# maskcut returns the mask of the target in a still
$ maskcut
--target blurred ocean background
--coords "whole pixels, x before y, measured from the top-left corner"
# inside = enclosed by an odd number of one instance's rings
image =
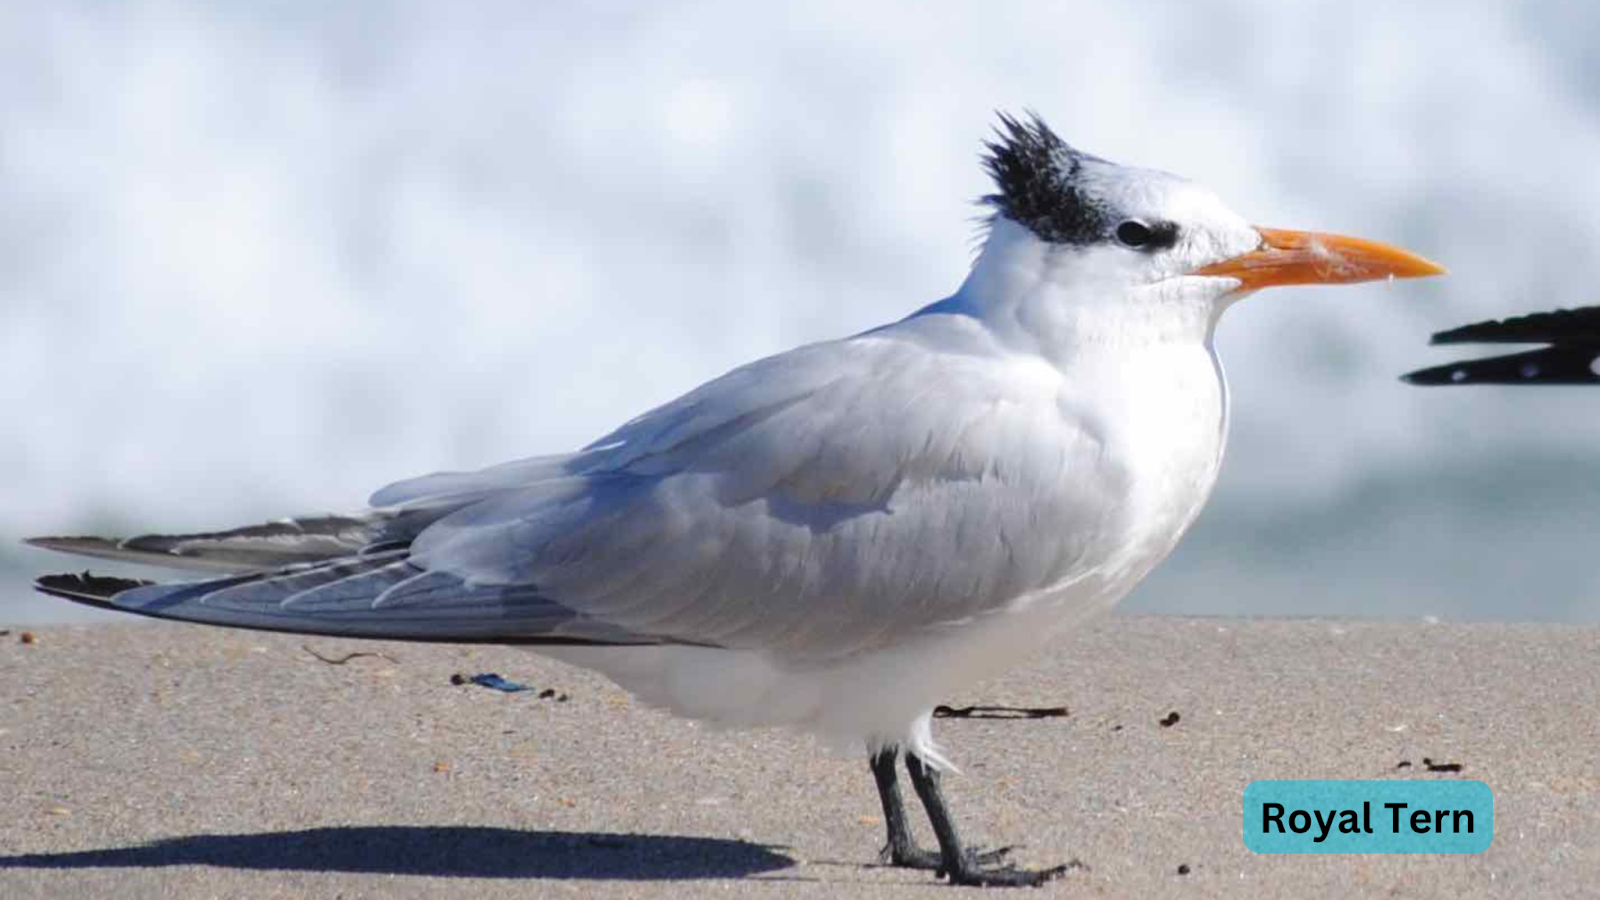
[[[568,4],[213,3],[155,0],[0,4],[0,623],[55,621],[90,614],[30,592],[31,575],[86,564],[18,546],[26,534],[202,529],[361,505],[373,488],[406,475],[569,449],[747,359],[881,324],[954,291],[971,261],[978,196],[989,189],[976,158],[997,110],[1035,109],[1082,149],[1204,181],[1252,221],[1393,240],[1449,265],[1450,278],[1392,286],[1268,291],[1234,308],[1218,331],[1235,398],[1229,458],[1213,501],[1183,546],[1124,606],[1137,611],[1600,621],[1600,390],[1420,389],[1399,383],[1400,372],[1451,358],[1424,345],[1430,332],[1477,319],[1600,300],[1600,5],[1433,2],[812,3],[787,6],[730,2],[608,4],[596,13]]]

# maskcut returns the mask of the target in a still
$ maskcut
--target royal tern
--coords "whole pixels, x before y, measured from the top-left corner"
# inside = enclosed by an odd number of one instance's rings
[[[1252,227],[1205,188],[1166,173],[1118,165],[1069,147],[1039,119],[1003,116],[983,160],[995,183],[982,249],[958,292],[893,323],[854,336],[801,347],[736,369],[628,422],[580,451],[410,479],[377,490],[366,510],[200,534],[34,539],[43,548],[213,572],[204,580],[156,584],[78,574],[41,577],[39,589],[106,608],[226,626],[357,637],[521,645],[601,672],[643,699],[683,715],[731,726],[787,726],[867,749],[886,819],[889,863],[938,870],[956,884],[1036,885],[1064,869],[1022,870],[963,845],[939,787],[948,764],[930,736],[931,709],[950,692],[1008,668],[1086,615],[1113,606],[1167,554],[1199,513],[1216,480],[1227,429],[1227,388],[1211,339],[1220,314],[1245,294],[1274,285],[1348,283],[1439,274],[1439,266],[1394,247],[1349,237]],[[915,846],[896,776],[900,753],[939,842],[936,853]]]
[[[1507,319],[1481,322],[1434,334],[1430,343],[1437,345],[1468,344],[1545,344],[1543,348],[1425,368],[1401,376],[1409,383],[1421,385],[1445,385],[1483,383],[1504,384],[1600,384],[1595,367],[1600,355],[1600,306],[1542,312]]]

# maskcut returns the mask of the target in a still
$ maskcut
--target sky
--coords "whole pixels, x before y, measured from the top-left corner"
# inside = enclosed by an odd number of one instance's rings
[[[309,512],[359,509],[372,489],[404,476],[569,449],[737,364],[799,344],[863,331],[954,292],[971,264],[985,179],[976,159],[998,110],[1035,110],[1082,150],[1198,179],[1259,224],[1343,232],[1399,243],[1450,266],[1449,278],[1387,286],[1272,290],[1234,307],[1217,331],[1234,398],[1229,454],[1212,503],[1176,554],[1125,605],[1133,611],[1600,621],[1600,570],[1588,552],[1600,522],[1600,391],[1406,387],[1399,373],[1450,357],[1425,345],[1429,333],[1475,319],[1598,302],[1593,248],[1600,245],[1600,8],[1589,4],[1391,3],[810,3],[787,8],[732,2],[608,4],[599,13],[559,4],[206,3],[141,1],[0,5],[0,408],[0,621],[44,621],[78,614],[26,589],[33,573],[83,563],[18,546],[30,534],[206,529]]]

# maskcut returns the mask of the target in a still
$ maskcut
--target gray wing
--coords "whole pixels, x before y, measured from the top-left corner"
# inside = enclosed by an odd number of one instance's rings
[[[1112,498],[1126,475],[1104,456],[1092,423],[1075,414],[1058,371],[1041,362],[988,351],[980,335],[938,336],[888,329],[851,339],[808,347],[747,366],[626,425],[578,456],[565,472],[467,505],[423,530],[411,550],[415,563],[478,583],[535,586],[565,606],[632,632],[668,640],[756,649],[798,662],[889,644],[911,632],[995,612],[1023,595],[1086,575],[1086,547],[1105,531],[1124,527]],[[1104,521],[1082,519],[1085,510],[1103,511]]]
[[[658,642],[587,617],[542,597],[536,589],[525,585],[477,586],[445,573],[427,571],[407,561],[407,550],[399,549],[193,582],[161,583],[78,574],[44,576],[35,583],[40,591],[97,607],[160,618],[252,629],[336,636],[461,643],[534,644],[637,644]]]
[[[1107,499],[1121,475],[1102,453],[1091,423],[1074,414],[1057,370],[992,350],[978,326],[947,316],[797,350],[743,367],[631,422],[577,454],[520,461],[476,473],[442,473],[389,486],[374,495],[376,527],[357,551],[209,581],[163,585],[101,584],[95,590],[64,575],[40,589],[148,615],[254,628],[420,640],[631,643],[669,642],[757,649],[800,662],[890,643],[909,632],[993,613],[1021,595],[1085,575],[1085,546],[1118,522],[1082,521],[1083,510],[1117,510]]]

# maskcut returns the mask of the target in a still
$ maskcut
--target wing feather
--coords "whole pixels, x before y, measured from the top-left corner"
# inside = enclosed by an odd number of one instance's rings
[[[298,546],[289,566],[262,567],[275,535],[216,533],[198,545],[139,542],[135,550],[250,569],[246,574],[200,582],[152,585],[57,577],[40,588],[148,615],[253,628],[417,640],[522,642],[679,643],[757,649],[801,664],[884,645],[917,630],[995,612],[1022,595],[1084,575],[1088,547],[1119,523],[1123,473],[1090,422],[1075,414],[1057,369],[993,347],[987,331],[961,316],[937,314],[848,339],[801,348],[745,366],[627,424],[575,455],[531,458],[473,473],[441,473],[392,484],[373,495],[374,511]],[[1059,540],[1023,540],[1041,528],[1060,534]]]
[[[760,649],[799,660],[846,653],[893,640],[904,632],[994,611],[1021,594],[1074,577],[1095,534],[1093,521],[1056,542],[1021,540],[1030,530],[1069,519],[1081,508],[1117,510],[1103,495],[1121,476],[1085,422],[1061,413],[1059,377],[1053,369],[942,351],[879,334],[814,347],[752,365],[624,426],[597,445],[611,463],[566,480],[514,490],[457,510],[422,531],[412,549],[415,564],[475,583],[534,585],[564,605],[627,630],[671,640]]]
[[[86,556],[201,571],[235,572],[248,569],[262,569],[338,557],[357,551],[381,531],[382,517],[325,515],[292,519],[220,531],[173,535],[149,534],[123,539],[95,537],[43,537],[27,539],[28,544],[42,548]]]
[[[473,586],[445,573],[427,572],[408,562],[404,550],[283,569],[193,582],[157,584],[121,579],[96,579],[89,576],[47,576],[39,581],[42,589],[98,606],[161,618],[236,627],[336,636],[448,642],[634,644],[658,642],[593,619],[551,600],[531,586]]]

